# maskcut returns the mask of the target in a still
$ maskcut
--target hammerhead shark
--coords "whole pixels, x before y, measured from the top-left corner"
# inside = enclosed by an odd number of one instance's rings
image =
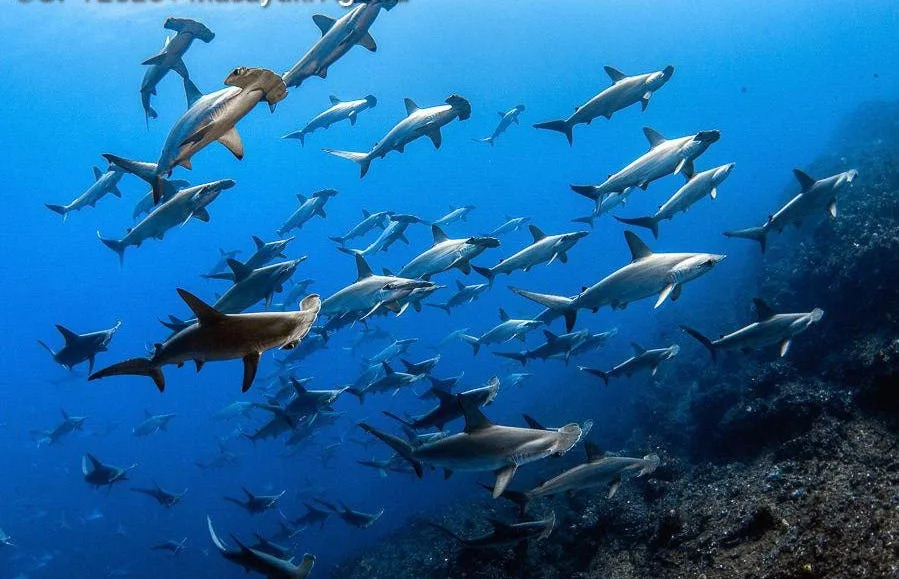
[[[171,493],[163,489],[153,480],[153,488],[148,488],[132,487],[131,490],[140,493],[145,494],[153,498],[162,506],[170,509],[180,502],[187,493],[187,488],[180,494]]]
[[[82,471],[84,476],[84,480],[95,487],[107,486],[111,488],[115,484],[127,480],[127,474],[137,466],[136,464],[126,468],[103,464],[96,457],[87,452],[82,459]]]
[[[112,328],[85,334],[78,334],[61,325],[56,325],[56,328],[64,338],[65,344],[62,348],[55,352],[43,341],[38,340],[38,343],[50,353],[55,362],[65,367],[70,371],[77,365],[85,361],[89,361],[89,371],[92,373],[96,354],[107,351],[109,342],[122,324],[119,320]]]
[[[241,487],[248,499],[244,501],[230,497],[224,497],[224,499],[242,507],[252,514],[257,514],[276,508],[278,500],[287,492],[283,491],[276,495],[256,495],[245,488]]]
[[[248,572],[254,571],[263,575],[270,579],[306,579],[315,562],[315,557],[310,554],[304,554],[299,565],[295,564],[292,559],[283,559],[247,546],[232,535],[232,539],[238,544],[238,550],[230,550],[216,534],[210,517],[207,516],[207,524],[212,542],[225,559],[242,567]]]

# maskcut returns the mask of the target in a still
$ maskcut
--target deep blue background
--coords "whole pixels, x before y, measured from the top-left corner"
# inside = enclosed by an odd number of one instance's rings
[[[729,259],[685,290],[683,300],[654,312],[648,300],[621,312],[581,313],[578,327],[621,330],[606,350],[579,361],[606,367],[629,355],[631,339],[652,347],[684,339],[672,329],[686,320],[713,333],[745,320],[759,256],[756,244],[723,238],[721,230],[759,224],[795,186],[789,173],[820,153],[836,120],[863,101],[894,98],[898,88],[895,2],[574,2],[430,2],[411,0],[381,15],[371,31],[379,46],[376,55],[356,47],[322,79],[313,78],[291,92],[273,115],[261,106],[238,125],[247,155],[241,163],[216,144],[196,156],[192,173],[179,168],[174,175],[197,183],[231,177],[239,183],[211,206],[212,223],[194,222],[126,254],[124,269],[95,236],[121,236],[146,185],[131,176],[121,180],[125,200],[109,197],[63,222],[42,203],[66,203],[86,189],[102,152],[154,161],[169,128],[185,108],[180,83],[173,73],[161,82],[153,104],[161,115],[146,128],[137,90],[144,71],[139,62],[159,51],[166,33],[160,26],[169,14],[199,18],[217,34],[212,44],[195,43],[184,60],[202,91],[216,90],[234,66],[264,66],[283,73],[320,36],[310,17],[315,11],[340,16],[337,2],[259,6],[168,3],[159,6],[16,3],[1,10],[0,33],[4,173],[0,230],[4,250],[0,396],[2,456],[0,524],[20,546],[0,552],[0,577],[102,577],[110,569],[127,569],[134,577],[244,575],[211,553],[203,517],[212,514],[222,534],[273,528],[275,514],[252,520],[219,498],[245,485],[260,490],[290,489],[282,507],[292,517],[303,512],[294,492],[311,482],[328,496],[364,510],[388,509],[376,527],[359,532],[334,521],[300,535],[300,549],[318,554],[321,574],[359,546],[454,498],[480,495],[472,476],[382,479],[354,463],[368,452],[348,442],[330,470],[321,469],[317,448],[342,436],[362,438],[352,424],[363,417],[385,426],[379,410],[419,412],[427,408],[407,393],[337,403],[348,414],[297,458],[281,459],[282,443],[229,442],[241,456],[240,467],[203,474],[192,463],[214,455],[216,437],[232,435],[237,424],[212,422],[210,413],[239,397],[239,363],[210,364],[200,373],[167,367],[168,391],[161,397],[146,379],[72,380],[36,344],[37,338],[59,346],[56,322],[81,333],[125,322],[98,366],[136,355],[165,335],[156,318],[187,313],[174,288],[184,287],[211,301],[226,286],[199,279],[223,248],[251,252],[250,234],[274,240],[274,230],[295,208],[295,195],[331,186],[341,193],[329,202],[327,220],[312,219],[289,248],[291,256],[308,255],[296,278],[315,278],[314,290],[327,296],[355,279],[354,263],[327,240],[357,222],[361,209],[401,211],[434,220],[454,205],[477,205],[469,221],[446,228],[455,238],[491,230],[510,215],[529,217],[549,234],[577,229],[569,220],[590,211],[590,202],[570,192],[567,183],[598,182],[645,151],[644,124],[672,138],[715,127],[724,135],[697,163],[698,170],[733,161],[738,165],[718,195],[663,226],[657,250],[728,253]],[[556,361],[528,366],[535,376],[525,388],[504,391],[487,413],[496,421],[512,423],[526,410],[549,424],[611,416],[646,379],[621,380],[608,389]],[[403,96],[429,107],[454,93],[472,101],[472,118],[446,127],[440,152],[424,140],[374,163],[364,181],[353,164],[321,153],[320,146],[365,151],[404,115]],[[605,63],[632,75],[674,65],[677,72],[642,114],[637,107],[574,129],[573,149],[558,134],[531,129],[534,122],[563,117],[606,86]],[[619,224],[604,216],[593,233],[570,252],[570,263],[512,275],[510,283],[539,291],[571,295],[629,260]],[[460,326],[479,333],[494,325],[500,304],[516,317],[534,315],[539,308],[506,291],[507,278],[499,278],[493,291],[448,317],[438,309],[377,322],[397,338],[420,337],[411,359],[432,355],[426,347]],[[114,464],[139,463],[133,482],[191,489],[183,504],[170,513],[120,486],[107,497],[81,481],[80,456],[87,450]],[[353,128],[344,123],[306,137],[306,147],[278,139],[327,107],[330,93],[349,100],[370,93],[380,100]],[[447,346],[436,375],[449,377],[464,370],[468,387],[517,369],[484,351],[473,359],[467,345]],[[315,388],[335,387],[355,379],[361,364],[342,348],[347,332],[305,364]],[[50,448],[36,448],[29,431],[54,427],[61,408],[90,418],[85,432]],[[681,177],[669,177],[634,195],[619,215],[649,214],[681,184]],[[431,243],[427,227],[411,227],[412,247],[397,246],[371,260],[373,267],[397,269]],[[170,432],[139,440],[130,433],[145,411],[178,413]],[[499,112],[521,103],[528,108],[494,148],[470,142],[493,131]],[[503,245],[475,261],[488,266],[522,247],[530,237],[524,231],[503,237]],[[189,537],[191,550],[175,560],[146,548],[159,539]],[[80,520],[96,508],[105,516],[97,522]],[[461,275],[454,271],[436,278],[447,285]],[[95,434],[111,422],[119,427],[106,437]],[[64,516],[72,529],[54,530]],[[269,353],[260,375],[272,371]]]

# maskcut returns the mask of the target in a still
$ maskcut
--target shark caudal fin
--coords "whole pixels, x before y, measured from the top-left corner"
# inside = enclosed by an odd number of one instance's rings
[[[131,160],[107,153],[102,155],[108,162],[140,178],[150,184],[153,191],[154,205],[159,203],[165,192],[164,181],[157,164]]]
[[[563,315],[565,319],[567,331],[571,331],[574,326],[576,319],[576,309],[573,305],[574,299],[561,296],[531,292],[510,286],[510,290],[521,296],[544,306]]]
[[[566,137],[570,145],[573,145],[573,141],[572,126],[563,120],[556,120],[532,125],[536,128],[550,130],[563,133]]]
[[[350,394],[358,398],[360,405],[364,404],[365,395],[365,391],[355,388],[349,388],[345,391]]]
[[[571,190],[594,201],[599,201],[599,187],[595,185],[570,185]]]
[[[161,370],[158,366],[154,366],[149,358],[133,358],[113,365],[92,374],[87,379],[91,381],[111,376],[126,375],[147,376],[152,378],[157,388],[160,392],[164,392],[165,388],[165,380]]]
[[[445,303],[426,303],[423,305],[427,306],[440,309],[444,311],[449,315],[451,315],[451,308]]]
[[[465,342],[471,345],[473,349],[473,355],[477,357],[481,344],[480,339],[474,336],[469,335],[465,334],[460,334],[459,337]]]
[[[97,234],[98,239],[107,247],[117,253],[120,261],[120,265],[123,265],[124,259],[124,253],[127,246],[122,241],[118,240],[103,238],[98,231]]]
[[[755,227],[733,231],[724,232],[724,235],[731,238],[741,238],[754,240],[760,243],[762,252],[766,253],[767,230],[763,227]]]
[[[479,266],[472,265],[472,269],[482,276],[486,278],[489,284],[492,285],[495,279],[495,275],[491,269]]]
[[[504,352],[494,352],[493,355],[501,357],[511,359],[518,361],[522,366],[526,366],[527,362],[527,358],[526,354],[522,353]]]
[[[346,151],[324,148],[323,151],[338,157],[353,161],[360,165],[360,178],[364,177],[368,172],[372,158],[368,153]]]
[[[616,216],[613,217],[621,223],[646,228],[651,230],[655,239],[658,239],[659,231],[658,220],[653,217],[623,218]]]
[[[597,369],[591,368],[584,366],[578,366],[578,370],[586,372],[603,380],[605,386],[608,386],[609,380],[609,375],[605,372]]]
[[[51,204],[45,204],[46,207],[52,211],[62,216],[64,222],[67,220],[68,210],[66,206]]]
[[[305,132],[302,130],[298,131],[295,131],[287,134],[281,137],[283,139],[295,139],[299,140],[302,146],[304,146]]]
[[[472,142],[485,143],[494,146],[494,138],[492,137],[487,137],[485,138],[472,138]]]
[[[531,498],[527,493],[519,491],[514,491],[507,488],[500,494],[498,498],[503,498],[513,503],[519,507],[519,515],[523,517],[527,510]],[[492,494],[496,490],[494,486],[481,483],[476,483],[480,486]]]
[[[359,427],[380,440],[392,448],[402,457],[412,465],[419,479],[423,476],[422,464],[413,455],[413,448],[409,443],[402,439],[379,430],[363,422],[359,422]]]
[[[712,360],[715,361],[717,357],[717,352],[712,341],[702,334],[695,330],[685,325],[681,325],[680,328],[692,337],[698,341],[709,350]]]

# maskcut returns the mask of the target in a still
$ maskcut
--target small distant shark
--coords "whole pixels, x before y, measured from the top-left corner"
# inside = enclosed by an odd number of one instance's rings
[[[175,31],[175,35],[166,38],[164,46],[161,52],[140,63],[148,67],[142,81],[140,91],[142,104],[145,112],[145,117],[154,119],[158,116],[150,103],[150,97],[156,94],[156,88],[158,84],[171,69],[185,79],[189,79],[189,73],[182,59],[184,55],[191,45],[194,39],[198,39],[208,44],[215,38],[215,34],[203,24],[195,20],[187,18],[177,18],[169,17],[164,24],[165,29]]]
[[[396,241],[400,241],[406,245],[409,245],[409,241],[405,234],[406,229],[413,223],[427,223],[423,220],[413,215],[391,213],[388,218],[389,222],[377,239],[364,249],[352,249],[344,247],[337,248],[346,253],[362,255],[363,256],[383,251],[387,251]]]
[[[299,229],[314,216],[319,216],[326,219],[325,206],[328,200],[339,193],[333,189],[324,189],[314,193],[307,199],[303,194],[297,194],[296,196],[301,206],[293,213],[277,231],[278,236],[282,236],[290,231],[294,229]]]
[[[308,333],[318,315],[322,303],[318,295],[312,294],[303,300],[300,311],[239,314],[222,314],[185,290],[179,288],[178,293],[197,317],[198,321],[177,333],[163,343],[156,345],[151,358],[133,358],[109,367],[91,375],[89,381],[116,375],[139,375],[151,377],[161,393],[165,388],[165,380],[160,367],[170,364],[182,365],[188,361],[194,361],[198,370],[208,361],[242,359],[244,363],[242,390],[246,392],[253,382],[261,355],[264,351],[278,347],[285,349],[295,348]]]
[[[571,146],[573,142],[572,128],[578,124],[590,124],[593,119],[602,116],[610,120],[614,113],[640,101],[644,112],[653,93],[662,88],[670,79],[674,72],[674,66],[668,66],[661,71],[632,76],[628,76],[611,66],[605,66],[604,70],[614,83],[584,104],[575,108],[575,112],[566,119],[546,122],[534,125],[535,128],[552,130],[563,133]]]
[[[525,350],[518,353],[506,352],[494,352],[494,355],[511,359],[518,361],[522,366],[526,365],[528,360],[537,359],[546,360],[552,358],[562,358],[567,364],[573,350],[590,337],[589,329],[557,335],[544,328],[543,332],[546,339],[545,343],[531,350]]]
[[[623,375],[628,377],[637,372],[648,370],[655,376],[661,363],[674,357],[679,353],[680,347],[676,344],[666,348],[652,349],[648,350],[636,343],[631,343],[634,351],[634,356],[619,364],[607,372],[579,365],[578,370],[584,371],[601,379],[608,386],[609,379]]]
[[[454,470],[471,471],[494,471],[496,475],[494,498],[500,496],[520,466],[553,455],[563,455],[580,440],[582,432],[578,424],[572,423],[557,430],[544,430],[493,425],[473,401],[458,397],[465,419],[465,430],[459,433],[414,447],[405,440],[374,428],[362,421],[359,426],[388,445],[413,465],[417,475],[422,476],[422,464],[444,469],[446,476]]]
[[[244,487],[241,487],[247,498],[246,500],[242,500],[225,496],[224,500],[231,502],[240,506],[246,510],[251,514],[258,514],[266,511],[275,509],[279,500],[287,491],[283,491],[276,495],[255,495]]]
[[[292,559],[282,559],[261,551],[249,547],[232,536],[238,546],[238,550],[230,550],[216,534],[211,519],[207,515],[207,524],[212,542],[225,559],[243,568],[248,572],[253,571],[261,574],[270,579],[305,579],[309,574],[315,562],[315,557],[307,553],[303,557],[299,565],[294,564]]]
[[[713,360],[717,358],[717,351],[737,349],[745,352],[775,344],[779,344],[780,357],[786,356],[794,337],[803,332],[823,318],[824,312],[819,307],[805,313],[791,313],[779,314],[759,297],[753,300],[757,316],[757,321],[716,340],[710,340],[695,330],[686,326],[680,327],[708,349]]]
[[[315,524],[319,525],[319,529],[323,529],[325,523],[332,513],[331,511],[320,509],[304,501],[303,504],[307,509],[307,513],[294,520],[294,524],[301,527],[315,525]]]
[[[61,325],[56,325],[56,328],[64,338],[66,344],[58,351],[54,352],[45,342],[38,340],[39,344],[50,353],[56,363],[66,367],[71,373],[76,365],[89,361],[89,373],[93,371],[96,354],[102,352],[108,351],[108,346],[122,322],[118,321],[112,328],[85,334],[78,334]]]
[[[467,217],[476,207],[472,205],[468,205],[460,207],[455,207],[450,205],[449,209],[450,209],[449,213],[431,222],[431,226],[437,226],[442,227],[454,223],[458,221],[467,222]]]
[[[450,239],[438,225],[432,225],[433,244],[431,248],[415,257],[399,271],[398,276],[403,278],[428,280],[434,275],[455,268],[465,274],[470,273],[471,269],[470,261],[489,248],[499,247],[499,242],[496,238],[484,237],[473,237],[454,239]]]
[[[488,236],[497,237],[500,235],[514,231],[518,231],[522,227],[530,221],[530,217],[513,217],[506,215],[506,221],[488,234]]]
[[[111,162],[106,172],[101,171],[98,167],[94,166],[93,171],[95,182],[81,195],[66,205],[44,204],[47,208],[63,216],[64,222],[70,212],[79,210],[85,207],[95,207],[97,202],[108,194],[121,198],[122,194],[117,185],[121,177],[125,174],[125,170]]]
[[[374,158],[385,158],[389,152],[395,150],[402,153],[407,144],[423,136],[428,136],[436,149],[440,148],[442,141],[441,128],[457,118],[461,121],[468,119],[471,113],[470,102],[455,93],[446,99],[446,104],[425,108],[420,107],[411,99],[405,98],[407,116],[390,130],[371,150],[365,153],[338,150],[326,148],[322,150],[328,153],[360,164],[360,177],[365,177]]]
[[[490,137],[482,138],[476,138],[472,141],[488,144],[494,146],[496,140],[500,135],[506,131],[511,124],[519,124],[518,116],[525,110],[525,105],[518,105],[505,112],[499,112],[500,120]]]
[[[17,545],[13,541],[13,539],[0,528],[0,548],[5,547],[14,547]]]
[[[337,20],[317,13],[312,19],[323,35],[294,66],[282,75],[283,81],[287,87],[299,87],[304,80],[313,76],[327,78],[328,68],[357,44],[372,52],[377,51],[377,46],[369,30],[379,14],[382,8],[389,11],[397,4],[398,0],[369,0],[359,3],[343,16]]]
[[[82,459],[82,473],[86,482],[98,488],[102,486],[107,486],[111,488],[114,484],[128,480],[126,474],[138,466],[136,464],[123,468],[104,464],[91,454],[86,452]]]
[[[373,394],[391,392],[395,395],[400,389],[408,387],[417,382],[425,378],[426,374],[414,374],[394,371],[392,367],[386,362],[381,362],[384,372],[383,376],[373,381],[363,389],[349,388],[347,392],[357,397],[362,405],[367,394]]]
[[[519,269],[527,272],[537,265],[544,262],[551,264],[557,259],[562,263],[568,263],[567,251],[574,247],[577,242],[589,234],[584,231],[580,231],[548,236],[535,225],[531,224],[529,228],[533,239],[532,243],[508,258],[502,260],[495,266],[488,268],[473,266],[474,271],[485,277],[491,285],[496,275],[501,274],[510,274]]]
[[[157,543],[149,548],[152,550],[168,551],[172,553],[172,556],[176,556],[187,549],[187,536],[178,541],[172,540],[170,539]]]
[[[363,320],[381,308],[386,307],[400,316],[406,309],[399,302],[417,288],[433,287],[434,283],[423,280],[415,280],[389,275],[375,275],[361,254],[355,254],[357,277],[355,282],[343,288],[327,298],[322,303],[321,313],[323,316],[338,317],[352,313],[358,315],[357,319]]]
[[[741,230],[725,232],[724,236],[751,239],[759,242],[763,254],[766,250],[768,234],[772,231],[781,232],[789,225],[801,226],[803,221],[825,211],[832,219],[837,217],[837,196],[857,178],[858,172],[854,169],[819,180],[814,179],[798,169],[794,169],[794,174],[799,182],[801,191],[766,221],[762,226]]]
[[[84,416],[70,416],[65,410],[61,410],[63,421],[51,431],[41,431],[37,433],[40,437],[37,441],[38,447],[47,444],[52,445],[57,443],[65,436],[76,431],[81,431],[88,417]]]
[[[342,246],[349,240],[358,237],[362,237],[374,229],[379,228],[383,231],[387,226],[394,212],[390,211],[370,212],[364,209],[362,211],[363,219],[357,224],[352,227],[345,235],[328,237]]]
[[[289,242],[293,241],[295,237],[266,242],[254,235],[252,238],[256,248],[254,254],[242,265],[250,270],[258,269],[265,266],[275,259],[278,258],[288,259],[284,252]],[[203,276],[209,279],[214,279],[234,281],[236,275],[232,272],[212,272]],[[228,266],[229,260],[237,261],[234,256],[228,255],[223,261],[223,267]]]
[[[614,309],[623,309],[631,302],[643,299],[654,295],[658,296],[654,307],[659,307],[669,296],[673,302],[680,297],[683,285],[706,274],[717,264],[724,260],[726,256],[706,253],[654,253],[632,231],[625,231],[624,235],[632,256],[632,261],[590,287],[586,287],[577,295],[571,298],[557,295],[541,294],[510,287],[513,292],[547,307],[548,311],[536,318],[547,323],[560,316],[564,316],[569,333],[575,324],[577,309],[588,309],[594,312],[607,305]]]
[[[398,356],[405,354],[412,344],[418,343],[418,338],[409,338],[405,339],[395,340],[380,351],[370,357],[362,359],[367,366],[371,366],[391,361]]]
[[[479,337],[474,336],[462,333],[459,336],[462,340],[470,344],[473,349],[473,355],[477,355],[481,346],[497,343],[507,342],[516,337],[523,342],[527,333],[528,332],[542,325],[542,321],[527,319],[514,319],[509,316],[502,307],[499,311],[500,323],[492,328]]]
[[[399,417],[387,411],[383,411],[384,414],[406,425],[415,430],[425,429],[434,427],[442,431],[445,424],[463,416],[462,406],[459,401],[459,397],[479,407],[491,404],[498,393],[500,385],[499,379],[494,376],[483,387],[455,394],[439,388],[435,388],[431,391],[438,401],[438,406],[420,416],[407,420]]]
[[[555,522],[555,514],[551,513],[546,519],[535,521],[529,521],[512,524],[508,524],[493,518],[486,519],[493,528],[492,532],[473,538],[467,539],[441,525],[431,522],[426,522],[430,526],[437,529],[467,547],[474,548],[506,547],[534,539],[541,540],[547,538],[552,532]]]
[[[481,294],[490,288],[489,284],[481,284],[465,285],[462,281],[456,280],[457,291],[445,303],[426,303],[425,305],[443,310],[449,315],[453,308],[476,301]]]
[[[351,125],[355,125],[358,114],[377,105],[377,99],[372,95],[368,95],[362,99],[346,101],[342,101],[337,97],[333,95],[329,97],[332,106],[310,120],[304,128],[284,135],[282,139],[297,139],[304,145],[305,136],[320,128],[327,129],[333,124],[345,119],[349,120]]]
[[[164,193],[163,186],[164,178],[171,175],[173,169],[179,165],[191,170],[191,158],[210,143],[217,141],[224,145],[239,161],[244,156],[243,144],[235,126],[244,117],[262,100],[266,100],[272,110],[288,94],[284,82],[273,72],[260,68],[239,67],[233,70],[223,82],[229,87],[203,96],[190,80],[184,80],[185,91],[188,96],[189,108],[173,125],[156,163],[139,162],[107,154],[103,155],[107,160],[136,175],[150,184],[153,191],[154,203],[159,203]]]
[[[163,431],[167,431],[169,422],[177,416],[177,414],[163,414],[153,415],[145,410],[145,419],[132,430],[132,434],[137,437],[142,437],[151,435]]]
[[[319,499],[316,499],[317,502],[325,506],[336,514],[348,524],[355,527],[364,529],[373,525],[384,513],[384,508],[382,508],[376,513],[367,513],[353,510],[348,507],[341,501],[339,501],[339,507]]]
[[[163,489],[154,481],[152,488],[131,487],[131,490],[135,492],[141,493],[149,496],[156,500],[163,507],[170,509],[179,503],[187,493],[187,489],[179,494],[169,492]]]

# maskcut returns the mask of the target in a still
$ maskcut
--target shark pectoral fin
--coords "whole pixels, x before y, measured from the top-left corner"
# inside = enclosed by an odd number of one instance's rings
[[[204,207],[195,211],[191,215],[191,217],[199,220],[205,222],[210,222],[210,216],[208,212]]]
[[[445,480],[450,478],[452,476],[453,472],[451,469],[444,469],[444,478]]]
[[[782,341],[780,345],[780,357],[785,357],[788,352],[790,348],[791,344],[791,339],[787,338]]]
[[[665,286],[660,293],[657,301],[654,306],[654,308],[658,308],[668,297],[675,289],[677,286],[677,284],[673,282]]]
[[[677,284],[674,289],[671,293],[670,298],[671,301],[677,301],[680,297],[682,293],[683,284]]]
[[[493,498],[498,498],[505,490],[517,471],[518,465],[513,464],[496,471],[496,482],[492,494]]]
[[[307,553],[304,554],[300,563],[297,567],[296,576],[299,579],[304,579],[308,576],[312,569],[316,561],[316,557],[311,554]]]
[[[607,499],[613,498],[617,492],[621,484],[621,476],[619,475],[609,484],[609,490],[607,495]]]
[[[372,52],[376,52],[377,48],[376,42],[370,33],[366,33],[357,43],[359,45]]]
[[[178,74],[184,79],[188,79],[189,75],[188,71],[182,59],[179,58],[171,67],[171,70],[175,71]]]
[[[336,21],[336,20],[330,17],[321,14],[317,14],[312,17],[314,22],[320,29],[323,36],[329,31]]]
[[[200,372],[205,362],[204,360],[196,359],[195,360],[196,372]]]
[[[717,197],[717,188],[715,187],[713,187],[710,192],[710,195],[712,199],[716,199]]]
[[[160,64],[164,60],[167,55],[168,54],[164,51],[147,59],[140,64],[150,66]]]
[[[674,174],[677,174],[681,172],[681,171],[684,167],[687,161],[686,157],[682,158],[681,159],[674,170]]]
[[[179,143],[179,149],[196,142],[202,141],[206,134],[211,131],[214,124],[209,122],[192,133]]]
[[[440,149],[442,142],[442,136],[439,127],[427,133],[428,136],[431,140],[436,149]]]
[[[836,218],[837,214],[837,210],[836,201],[834,198],[829,204],[827,208],[829,214],[831,218]]]
[[[247,392],[251,387],[255,377],[260,359],[260,353],[256,352],[245,355],[243,359],[244,365],[244,372],[242,386],[242,392]]]
[[[647,91],[641,98],[642,111],[645,111],[649,103],[651,96],[652,98],[652,93],[651,91]]]
[[[218,142],[225,146],[239,160],[243,159],[244,153],[243,143],[236,129],[233,127],[218,139]]]
[[[658,370],[658,365],[654,366],[653,365],[651,372],[651,376],[655,376],[657,374]]]
[[[93,370],[95,362],[95,357],[96,356],[92,355],[88,358],[89,364],[89,370],[88,375],[93,374]]]
[[[458,263],[457,263],[456,267],[465,275],[469,275],[471,271],[471,265],[468,260],[464,260]]]
[[[563,263],[567,263],[568,259],[566,253],[562,252],[557,254],[558,256],[559,261]]]
[[[351,126],[355,126],[357,118],[356,112],[352,111],[348,113],[348,118],[351,124]]]

